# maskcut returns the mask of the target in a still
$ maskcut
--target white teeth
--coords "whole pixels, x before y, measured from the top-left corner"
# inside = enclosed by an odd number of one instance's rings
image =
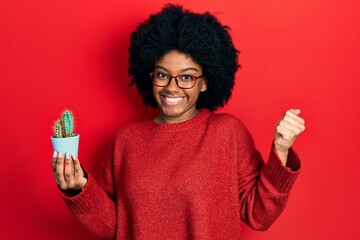
[[[165,100],[169,102],[174,103],[181,101],[183,98],[181,97],[177,98],[173,98],[165,97]]]

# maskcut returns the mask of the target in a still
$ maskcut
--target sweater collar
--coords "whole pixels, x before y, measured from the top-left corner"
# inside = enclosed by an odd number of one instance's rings
[[[211,113],[206,109],[200,109],[198,114],[194,117],[186,121],[180,123],[166,124],[159,124],[155,123],[154,119],[149,120],[148,123],[149,127],[153,129],[155,131],[167,131],[171,132],[176,131],[180,131],[188,129],[194,127],[199,124],[204,123],[209,117]]]

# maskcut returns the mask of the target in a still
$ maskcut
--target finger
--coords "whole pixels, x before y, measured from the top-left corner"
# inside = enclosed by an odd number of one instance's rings
[[[288,111],[296,115],[298,115],[302,112],[301,111],[300,109],[296,109],[292,108],[293,109],[289,109]]]
[[[297,135],[299,135],[303,130],[304,126],[300,124],[294,123],[296,124],[287,121],[285,120],[281,120],[278,125],[283,127],[296,134]]]
[[[66,187],[66,185],[64,177],[64,157],[62,153],[63,152],[59,152],[59,153],[56,160],[56,165],[55,176],[57,184],[61,187],[59,188],[65,189]]]
[[[279,123],[279,124],[283,124],[287,126],[292,129],[297,129],[299,130],[298,134],[299,134],[305,130],[305,125],[295,119],[292,118],[288,116],[285,116]]]
[[[304,125],[305,123],[304,119],[298,116],[291,113],[286,113],[283,117],[282,119],[286,120],[294,124],[299,124]]]
[[[65,180],[70,187],[74,180],[73,172],[75,172],[71,169],[73,169],[73,164],[71,159],[71,155],[68,153],[66,153],[65,156],[65,169],[64,174]]]
[[[83,188],[86,184],[87,180],[84,176],[84,172],[78,159],[74,155],[73,160],[74,164],[75,176],[74,174],[76,185],[80,186],[79,187],[79,188]]]
[[[284,116],[285,117],[287,117],[293,119],[298,122],[304,125],[305,123],[304,119],[299,116],[298,116],[301,112],[301,111],[297,109],[295,110],[291,109],[287,111],[286,112]]]
[[[83,176],[83,174],[81,166],[79,160],[78,161],[77,157],[74,156],[73,158],[74,166],[74,173],[75,179],[79,179],[78,178]]]
[[[280,136],[281,137],[287,140],[291,140],[295,138],[297,135],[291,130],[283,126],[279,125],[278,127],[277,125],[277,132]]]
[[[52,158],[52,169],[55,174],[56,166],[56,164],[57,160],[56,162],[57,156],[58,155],[56,151],[54,151]]]

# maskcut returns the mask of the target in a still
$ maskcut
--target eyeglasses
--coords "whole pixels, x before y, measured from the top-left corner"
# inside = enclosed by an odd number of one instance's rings
[[[173,78],[174,78],[176,83],[179,88],[184,89],[190,89],[194,87],[197,79],[204,77],[202,76],[204,75],[198,76],[198,77],[187,74],[180,75],[174,76],[160,72],[151,72],[150,75],[152,81],[155,86],[164,87],[168,86]]]

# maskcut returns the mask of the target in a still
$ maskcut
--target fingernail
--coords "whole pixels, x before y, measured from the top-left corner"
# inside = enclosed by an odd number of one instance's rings
[[[58,152],[54,151],[53,156],[53,158],[56,158],[57,157],[57,153]]]
[[[71,154],[67,153],[64,155],[66,156],[66,160],[70,160],[70,155]]]
[[[59,152],[58,157],[58,158],[62,158],[62,152]]]

